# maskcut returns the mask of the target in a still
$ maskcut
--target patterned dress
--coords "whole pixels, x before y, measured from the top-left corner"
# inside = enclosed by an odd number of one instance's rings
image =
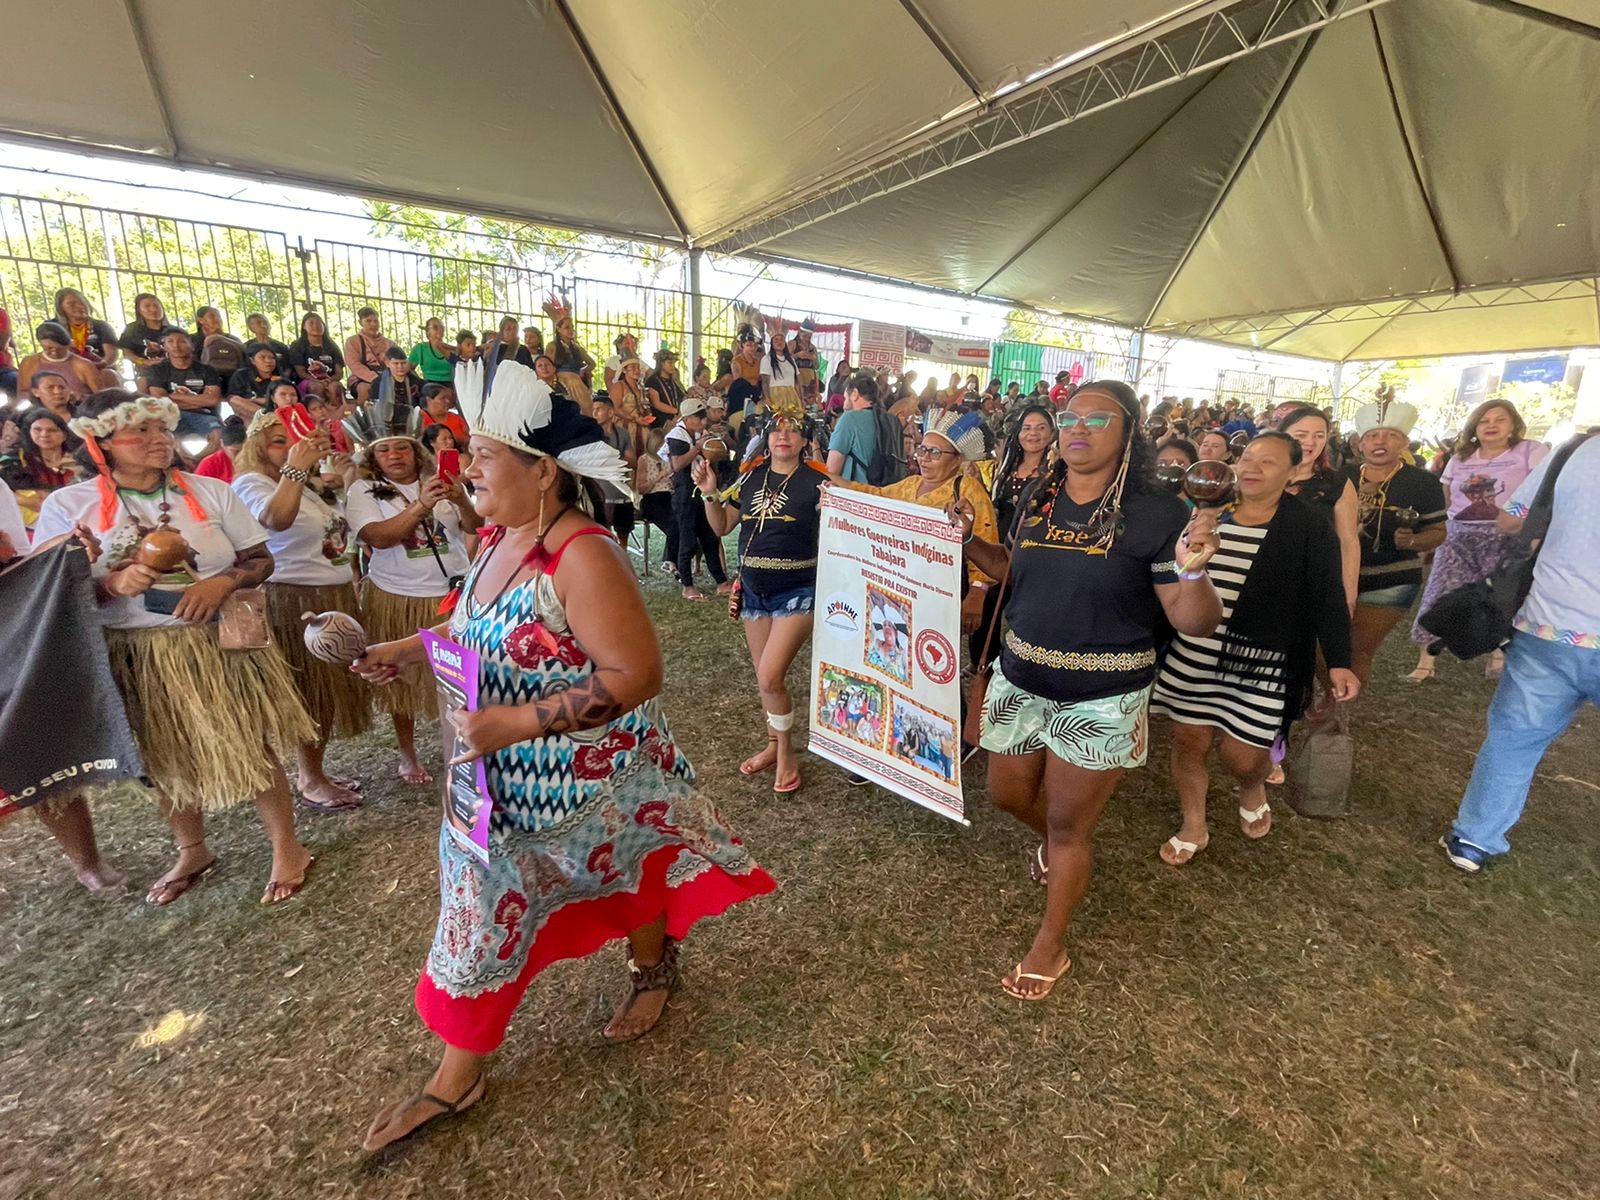
[[[676,745],[657,699],[652,699],[600,728],[520,742],[485,757],[486,775],[493,806],[487,868],[458,847],[443,824],[439,833],[441,909],[437,930],[415,997],[422,1020],[448,1044],[480,1054],[496,1049],[528,983],[551,962],[585,956],[666,914],[666,934],[680,939],[696,921],[777,887],[704,796],[694,790],[694,769]],[[480,698],[483,705],[522,705],[583,683],[594,667],[572,634],[552,581],[562,553],[575,537],[608,534],[593,526],[570,537],[535,575],[484,607],[472,595],[485,553],[469,575],[450,625],[451,637],[480,654]]]

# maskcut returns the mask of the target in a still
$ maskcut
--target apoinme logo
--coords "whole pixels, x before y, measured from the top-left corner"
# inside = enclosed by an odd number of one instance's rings
[[[861,629],[859,611],[843,593],[835,593],[826,598],[824,605],[824,624],[834,630],[847,633],[859,633]]]

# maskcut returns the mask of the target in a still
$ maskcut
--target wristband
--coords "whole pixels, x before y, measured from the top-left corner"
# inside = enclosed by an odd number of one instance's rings
[[[973,540],[975,535],[975,530],[968,529],[968,531],[961,541],[961,545],[965,546]]]
[[[303,484],[309,479],[309,472],[304,469],[285,464],[280,470],[280,475],[295,482]]]
[[[1180,580],[1189,581],[1199,581],[1197,580],[1208,578],[1208,572],[1203,568],[1192,572],[1179,572],[1178,576]]]

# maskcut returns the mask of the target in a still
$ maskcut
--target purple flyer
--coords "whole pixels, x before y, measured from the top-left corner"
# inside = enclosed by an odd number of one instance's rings
[[[464,646],[423,629],[419,632],[440,695],[440,724],[447,763],[466,751],[449,717],[456,711],[476,711],[478,707],[478,654]],[[470,761],[448,766],[444,798],[445,825],[457,845],[487,867],[489,830],[492,807],[482,758],[475,758]]]

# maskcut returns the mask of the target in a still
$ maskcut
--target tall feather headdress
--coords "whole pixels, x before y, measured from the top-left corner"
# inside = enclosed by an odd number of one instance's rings
[[[474,436],[492,439],[519,451],[541,457],[551,457],[572,474],[614,486],[631,496],[627,464],[606,438],[599,424],[584,414],[575,402],[556,394],[531,370],[512,359],[499,363],[486,393],[482,359],[457,363],[455,377],[457,397]]]

